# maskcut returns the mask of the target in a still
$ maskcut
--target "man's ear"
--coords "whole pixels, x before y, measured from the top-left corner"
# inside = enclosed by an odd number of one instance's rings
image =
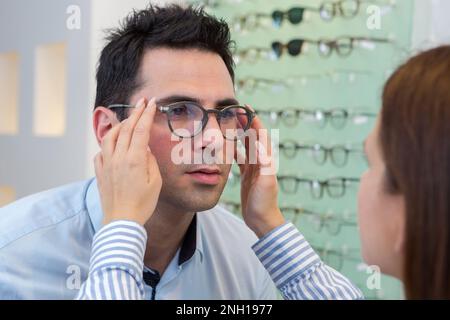
[[[93,116],[93,126],[97,141],[99,145],[100,145],[104,137],[109,131],[113,126],[119,123],[115,113],[111,110],[102,106],[98,106],[100,107],[95,108]]]

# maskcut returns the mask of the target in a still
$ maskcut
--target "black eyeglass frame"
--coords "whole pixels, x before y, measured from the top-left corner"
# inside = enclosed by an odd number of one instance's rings
[[[252,111],[248,107],[241,105],[234,105],[226,106],[219,110],[215,109],[206,109],[198,103],[191,101],[179,101],[163,106],[157,106],[157,108],[161,113],[165,113],[167,117],[167,121],[169,128],[173,134],[180,138],[185,139],[183,138],[189,139],[194,137],[204,130],[209,120],[209,114],[215,114],[217,121],[220,127],[220,115],[226,111],[232,109],[239,108],[244,110],[248,120],[246,127],[242,129],[245,133],[250,127],[252,122],[256,115],[256,112]],[[189,137],[185,137],[177,134],[174,129],[169,118],[169,112],[173,109],[181,105],[188,103],[197,107],[202,111],[203,115],[202,120],[202,124],[201,128],[198,132],[194,133]],[[107,107],[108,109],[121,108],[135,108],[135,105],[123,104],[112,104]],[[231,140],[231,139],[227,138],[223,132],[221,133],[225,139]],[[237,140],[239,137],[235,137],[233,140]]]

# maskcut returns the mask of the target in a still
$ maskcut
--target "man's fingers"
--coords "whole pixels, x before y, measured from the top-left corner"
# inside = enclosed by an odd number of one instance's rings
[[[256,141],[260,141],[264,146],[270,152],[271,148],[267,146],[267,131],[258,116],[254,116],[253,120],[249,129],[244,136],[243,141],[245,147],[246,153],[246,157],[247,163],[254,164],[258,164],[258,153],[256,149]],[[254,109],[248,105],[244,105],[248,108],[254,112]]]
[[[251,129],[255,130],[259,141],[267,151],[267,154],[270,156],[272,153],[272,147],[270,137],[268,134],[268,131],[264,126],[261,120],[258,116],[255,116],[253,120],[251,125]],[[255,110],[251,107],[252,106],[247,105],[246,104],[247,107],[253,111]]]
[[[124,153],[128,151],[130,144],[133,132],[136,125],[145,109],[145,98],[141,98],[136,105],[136,108],[128,118],[126,122],[122,127],[117,141],[116,148],[115,147],[116,152]]]
[[[264,171],[266,175],[268,172],[275,172],[276,164],[276,159],[271,155],[263,144],[257,142],[258,164],[259,165],[261,170],[265,170]]]
[[[251,128],[255,130],[264,129],[264,126],[260,118],[256,115],[255,115],[253,119],[251,124]],[[245,106],[251,110],[251,111],[255,112],[255,111],[250,105],[246,104]]]
[[[269,136],[268,131],[264,126],[262,122],[259,117],[255,116],[251,124],[250,129],[245,136],[243,140],[245,147],[245,152],[246,162],[247,166],[242,166],[242,170],[243,169],[247,170],[248,165],[252,168],[252,172],[259,172],[261,168],[268,169],[272,169],[274,166],[274,159],[272,159],[272,148],[271,141]],[[248,105],[246,105],[250,110],[254,111],[255,110]],[[239,154],[235,153],[235,159],[239,158]]]
[[[246,133],[240,140],[244,147],[245,154],[240,153],[242,163],[249,163],[250,161],[251,156],[250,143],[251,141],[255,141],[256,137],[254,132],[250,131],[247,131]],[[235,160],[237,155],[235,151]],[[236,145],[236,149],[234,150],[237,150],[237,142]]]
[[[145,154],[149,149],[148,144],[149,146],[150,133],[156,111],[155,99],[154,98],[150,100],[145,108],[145,110],[137,123],[133,131],[132,139],[130,145],[129,151],[134,154]]]
[[[118,137],[123,123],[119,123],[111,128],[103,138],[101,142],[101,148],[104,155],[108,158],[112,157],[113,153],[114,153]]]
[[[234,146],[234,150],[233,154],[234,158],[235,161],[238,166],[245,165],[246,157],[242,150],[239,150],[239,147],[237,143],[235,143]]]
[[[241,173],[241,177],[243,176],[246,168],[245,161],[245,156],[238,150],[236,150],[235,158],[236,162],[237,166],[238,164],[240,175]],[[242,160],[243,158],[243,162]]]
[[[270,137],[269,137],[267,129],[260,129],[259,131],[258,138],[259,150],[258,155],[264,155],[269,157],[272,156],[272,147]]]

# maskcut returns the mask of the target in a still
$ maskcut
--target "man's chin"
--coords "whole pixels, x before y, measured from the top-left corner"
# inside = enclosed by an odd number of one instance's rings
[[[188,203],[191,209],[195,212],[204,211],[211,209],[217,205],[220,198],[221,192],[217,192],[217,190],[211,191],[203,190],[199,191],[197,190],[190,192]]]
[[[209,210],[217,205],[224,188],[223,185],[207,186],[203,185],[192,184],[181,188],[171,187],[163,188],[159,201],[165,202],[174,208],[188,212],[197,212]]]

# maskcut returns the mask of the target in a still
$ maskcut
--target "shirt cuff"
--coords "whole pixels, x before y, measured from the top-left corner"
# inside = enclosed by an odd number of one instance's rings
[[[288,222],[273,230],[264,236],[256,243],[251,247],[258,258],[267,270],[271,276],[273,281],[280,290],[292,279],[302,277],[309,273],[315,266],[321,263],[320,257],[315,253],[313,249],[298,230],[292,223]]]
[[[137,275],[142,275],[143,269],[143,263],[147,239],[147,234],[145,229],[137,223],[133,221],[121,220],[116,220],[102,227],[95,235],[93,240],[92,251],[90,262],[90,273],[100,269],[111,267],[128,270]]]

